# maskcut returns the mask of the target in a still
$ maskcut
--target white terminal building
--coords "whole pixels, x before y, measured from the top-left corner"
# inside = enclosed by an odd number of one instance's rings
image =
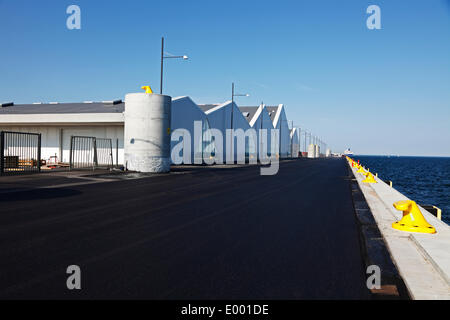
[[[73,103],[62,103],[2,104],[0,110],[0,131],[28,132],[41,134],[41,158],[46,160],[56,156],[60,162],[69,162],[70,152],[70,142],[72,136],[87,136],[112,139],[113,151],[113,159],[115,164],[124,165],[124,143],[125,103],[121,100],[110,101]],[[225,141],[227,129],[241,129],[245,131],[251,127],[259,134],[260,129],[267,129],[268,135],[266,148],[269,155],[283,158],[299,156],[299,138],[298,129],[289,127],[285,107],[281,104],[277,106],[267,106],[239,107],[230,101],[220,104],[197,104],[187,96],[172,98],[171,107],[171,119],[170,130],[172,134],[178,129],[186,129],[191,136],[191,161],[202,159],[202,155],[205,150],[213,148],[216,154],[226,154],[228,150],[234,146],[235,160],[238,155],[237,147]],[[194,130],[195,123],[200,124],[204,132],[214,128],[222,132],[224,139],[223,145],[200,142],[194,143]],[[251,154],[257,154],[260,142],[246,143],[245,153],[247,157]],[[278,141],[271,141],[270,129],[279,129]],[[178,141],[173,141],[173,135],[170,148],[174,148]]]

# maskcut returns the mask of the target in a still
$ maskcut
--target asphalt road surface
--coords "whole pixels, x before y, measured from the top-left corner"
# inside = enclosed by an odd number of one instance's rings
[[[51,185],[51,178],[40,179],[37,175],[33,187],[21,190],[20,185],[0,193],[0,298],[127,299],[369,299],[363,266],[345,159],[318,160],[300,159],[281,163],[279,173],[274,176],[259,176],[259,166],[249,166],[238,168],[218,168],[206,167],[179,169],[172,174],[133,180],[117,178],[112,182],[100,182],[89,184],[65,184],[65,187],[36,188],[41,180]],[[69,265],[78,265],[81,270],[81,290],[68,290],[66,284],[69,275],[65,272]]]

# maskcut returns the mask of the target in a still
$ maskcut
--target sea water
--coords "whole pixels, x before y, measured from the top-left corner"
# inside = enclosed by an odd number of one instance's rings
[[[378,177],[383,180],[392,180],[394,188],[412,200],[423,205],[433,205],[439,207],[442,211],[442,220],[450,225],[450,158],[446,157],[429,157],[389,156],[362,156],[354,155],[353,159],[360,160],[363,166],[370,169],[373,174],[378,173]]]

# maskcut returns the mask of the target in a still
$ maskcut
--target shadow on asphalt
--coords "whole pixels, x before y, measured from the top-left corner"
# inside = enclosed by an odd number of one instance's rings
[[[50,188],[46,189],[23,190],[23,191],[18,190],[14,192],[4,193],[0,193],[0,202],[26,201],[38,200],[47,199],[51,199],[76,196],[83,192],[77,190],[62,188]]]

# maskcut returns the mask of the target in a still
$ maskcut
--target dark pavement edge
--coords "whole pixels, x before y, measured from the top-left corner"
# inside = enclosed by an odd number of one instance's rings
[[[381,289],[370,289],[373,300],[409,300],[411,299],[405,284],[396,267],[392,260],[391,256],[384,239],[379,229],[365,198],[351,169],[348,167],[351,190],[356,218],[361,247],[361,253],[363,257],[366,271],[368,266],[375,265],[379,266],[381,270]]]

